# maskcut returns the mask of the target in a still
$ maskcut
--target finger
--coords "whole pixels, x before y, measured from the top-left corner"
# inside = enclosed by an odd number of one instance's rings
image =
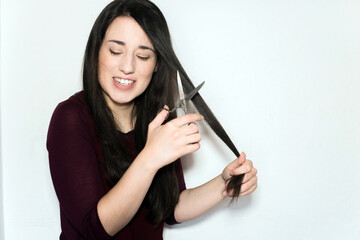
[[[231,170],[231,175],[237,175],[249,173],[252,169],[253,168],[252,165],[253,165],[251,161],[252,160],[247,160],[246,162],[241,165]]]
[[[183,155],[185,155],[196,151],[200,149],[200,143],[195,143],[193,144],[188,144],[185,146],[185,150],[183,151],[185,151]]]
[[[241,191],[239,195],[234,197],[237,197],[247,195],[254,191],[257,187],[257,178],[250,183],[244,184],[241,185]],[[233,190],[228,191],[224,191],[223,194],[224,196],[233,197]],[[226,186],[227,188],[227,185]]]
[[[246,191],[242,193],[241,192],[239,196],[244,196],[249,194],[255,191],[256,190],[258,185],[256,183],[255,185],[251,187],[251,188]]]
[[[197,133],[198,134],[193,134],[186,137],[186,143],[188,144],[192,144],[200,142],[201,138],[201,134]]]
[[[257,175],[257,170],[256,168],[252,168],[252,169],[249,173],[245,174],[243,180],[242,184],[243,184],[249,181],[249,180]]]
[[[239,165],[243,164],[246,160],[246,155],[243,151],[238,159],[238,163]]]
[[[187,114],[180,117],[176,118],[171,121],[176,127],[180,127],[194,122],[203,120],[205,118],[202,115],[198,114]]]
[[[239,158],[236,159],[227,166],[227,167],[229,170],[230,171],[237,168],[241,165]]]
[[[242,184],[241,187],[241,191],[240,193],[246,192],[251,188],[253,187],[251,186],[257,185],[257,176],[256,176],[252,178],[247,182]]]
[[[168,112],[166,109],[168,109],[168,105],[167,107],[165,104],[164,109],[161,110],[149,125],[149,128],[155,128],[161,125],[165,120],[167,118]]]
[[[239,168],[237,161],[237,159],[235,159],[235,160],[231,162],[231,163],[227,165],[223,171],[222,175],[223,179],[227,181],[227,180],[231,178],[233,174],[232,175],[232,170],[237,168],[238,166]]]
[[[246,161],[246,154],[243,152],[242,151],[241,155],[230,164],[229,165],[229,169],[231,170],[237,168]]]
[[[190,135],[196,133],[200,132],[199,131],[199,129],[198,125],[194,124],[191,124],[183,128],[185,135]]]

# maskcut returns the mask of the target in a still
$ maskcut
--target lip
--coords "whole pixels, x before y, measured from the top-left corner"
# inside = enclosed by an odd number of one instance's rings
[[[127,90],[132,89],[135,85],[136,81],[130,78],[124,78],[116,76],[113,77],[113,82],[116,88],[120,89],[121,90]],[[133,83],[129,85],[125,86],[119,83],[115,80],[115,78],[122,79],[126,80],[133,81]]]
[[[121,79],[128,80],[136,82],[134,79],[117,76],[114,76],[113,79],[116,78]]]

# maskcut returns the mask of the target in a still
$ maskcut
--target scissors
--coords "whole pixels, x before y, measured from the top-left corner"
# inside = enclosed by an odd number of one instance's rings
[[[181,110],[185,113],[183,114],[187,114],[187,110],[186,103],[193,98],[196,93],[200,90],[203,85],[204,85],[205,81],[202,82],[202,83],[192,90],[186,95],[184,93],[182,84],[180,76],[179,71],[177,71],[177,82],[178,88],[179,98],[174,108],[170,110],[165,108],[160,109],[160,111],[159,112],[164,109],[168,112],[168,115],[178,109],[183,109]]]

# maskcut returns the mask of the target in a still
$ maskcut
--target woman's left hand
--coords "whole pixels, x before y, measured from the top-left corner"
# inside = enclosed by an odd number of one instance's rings
[[[232,162],[226,166],[222,173],[222,178],[223,176],[224,181],[228,182],[229,179],[233,176],[244,174],[245,174],[241,187],[241,191],[239,196],[242,196],[247,195],[253,192],[257,187],[257,170],[253,165],[252,161],[247,159],[246,160],[246,155],[243,151],[240,156]],[[230,193],[225,191],[224,194],[226,196],[232,196],[232,195],[231,191]]]

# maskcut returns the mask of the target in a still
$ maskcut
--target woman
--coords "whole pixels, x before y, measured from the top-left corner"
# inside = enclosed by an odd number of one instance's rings
[[[186,190],[181,166],[180,157],[199,149],[201,137],[196,124],[189,124],[204,119],[200,114],[189,114],[179,117],[169,114],[164,110],[158,113],[166,104],[173,106],[175,75],[177,70],[189,81],[187,76],[176,57],[171,45],[170,36],[165,19],[159,9],[151,1],[137,0],[115,0],[104,9],[97,19],[90,34],[84,57],[83,80],[84,90],[58,105],[54,112],[49,128],[47,146],[49,153],[50,168],[54,186],[60,203],[62,233],[59,239],[162,239],[163,223],[173,224],[196,218],[220,202],[227,196],[232,196],[232,192],[226,191],[226,182],[234,175],[245,174],[240,195],[245,195],[254,191],[257,186],[256,170],[244,153],[225,168],[220,175],[202,186]]]

